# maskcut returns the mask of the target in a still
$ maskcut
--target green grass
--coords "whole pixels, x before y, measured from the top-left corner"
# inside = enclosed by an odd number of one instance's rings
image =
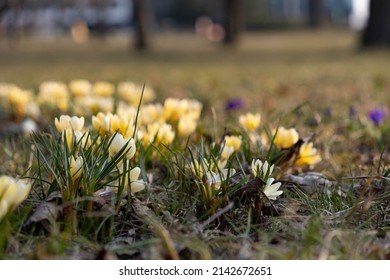
[[[261,216],[250,204],[254,201],[233,200],[235,191],[250,181],[245,173],[252,157],[265,158],[266,152],[246,147],[232,161],[239,172],[224,189],[222,199],[217,203],[202,204],[202,195],[185,167],[193,158],[189,151],[202,150],[200,144],[153,148],[141,150],[135,161],[144,171],[141,176],[151,183],[146,191],[129,198],[114,215],[111,208],[118,200],[88,213],[82,201],[77,209],[76,232],[68,230],[66,218],[49,223],[49,232],[41,222],[27,228],[23,225],[28,216],[42,203],[42,199],[33,195],[13,214],[11,224],[14,235],[9,240],[7,249],[0,253],[1,258],[21,259],[28,258],[86,258],[107,257],[146,259],[173,258],[200,259],[386,259],[390,256],[389,185],[388,173],[390,129],[387,123],[382,127],[379,139],[371,136],[364,122],[367,110],[390,103],[390,79],[388,68],[389,52],[359,52],[356,47],[357,34],[345,31],[302,32],[245,34],[241,45],[234,49],[208,43],[189,34],[180,34],[157,36],[150,52],[140,53],[130,49],[130,38],[110,37],[103,41],[94,39],[85,45],[76,45],[69,40],[43,41],[36,39],[24,39],[11,48],[5,41],[0,41],[0,81],[14,83],[19,86],[36,90],[41,82],[48,80],[69,81],[76,78],[117,82],[129,80],[149,85],[156,90],[158,100],[162,102],[167,97],[193,97],[205,104],[200,130],[205,138],[220,139],[226,127],[227,132],[242,132],[237,125],[237,115],[227,116],[224,111],[225,100],[239,96],[246,102],[242,111],[260,112],[263,125],[275,127],[278,123],[287,127],[296,127],[300,134],[313,138],[324,160],[314,168],[336,183],[328,194],[321,191],[307,193],[288,183],[283,185],[284,195],[274,203],[275,210],[266,202]],[[32,159],[30,144],[21,138],[8,137],[0,139],[0,173],[18,177],[24,174]],[[301,174],[303,170],[294,168],[283,170],[287,173]],[[350,118],[350,107],[356,108],[356,117]],[[215,136],[212,109],[216,112]],[[282,171],[278,179],[286,180]],[[44,150],[41,155],[47,156],[50,151]],[[34,173],[40,167],[35,163]],[[206,151],[209,144],[204,142]]]

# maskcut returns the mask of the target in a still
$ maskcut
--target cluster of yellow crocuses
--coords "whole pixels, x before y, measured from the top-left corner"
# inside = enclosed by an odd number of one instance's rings
[[[195,131],[202,109],[202,104],[196,100],[168,98],[163,104],[142,104],[139,109],[129,104],[119,104],[116,115],[110,112],[99,112],[91,118],[92,129],[101,137],[109,137],[110,141],[109,153],[112,157],[119,152],[126,146],[129,150],[126,156],[129,161],[135,155],[136,147],[135,142],[145,146],[152,144],[157,145],[162,144],[167,145],[171,144],[175,137],[186,137]],[[87,148],[91,146],[91,133],[84,127],[85,121],[84,116],[76,116],[62,115],[58,118],[55,118],[54,122],[57,129],[61,134],[62,139],[66,142],[69,149]],[[70,173],[74,179],[79,178],[83,169],[82,167],[84,159],[75,151],[69,159]],[[141,172],[137,166],[130,170],[131,187],[131,191],[134,192],[142,190],[142,183],[137,179]],[[79,93],[89,87],[85,83],[83,86],[79,85]]]
[[[206,157],[199,161],[195,159],[191,162],[191,169],[194,177],[201,186],[205,198],[209,201],[216,195],[220,188],[222,183],[227,181],[231,176],[235,175],[236,171],[234,168],[225,168],[228,160],[231,155],[239,150],[242,143],[241,136],[226,136],[218,159],[207,160]],[[260,159],[253,159],[251,165],[251,169],[254,176],[259,178],[265,182],[264,186],[262,186],[262,191],[269,200],[274,200],[284,192],[278,189],[281,187],[281,182],[273,182],[276,180],[271,176],[274,170],[274,165],[270,165],[267,161],[262,162]]]
[[[40,114],[39,106],[34,101],[35,97],[32,91],[23,89],[17,86],[12,84],[8,84],[0,83],[0,108],[3,114],[7,115],[7,114],[19,120],[25,117],[37,118]]]
[[[168,145],[174,140],[176,136],[184,138],[195,132],[197,127],[202,108],[202,104],[196,100],[186,99],[178,99],[168,98],[163,105],[158,103],[152,104],[142,105],[137,113],[137,107],[122,104],[118,109],[116,114],[100,112],[92,117],[92,125],[100,134],[113,133],[118,132],[127,138],[134,137],[146,146],[152,143]],[[176,103],[178,106],[172,106],[172,103]]]
[[[206,200],[206,201],[210,201],[216,195],[220,188],[222,183],[227,182],[228,179],[236,173],[236,170],[233,168],[226,168],[229,159],[233,153],[239,151],[242,143],[242,139],[241,136],[236,136],[233,135],[229,136],[225,136],[225,137],[217,158],[208,158],[210,159],[202,158],[199,162],[196,158],[191,161],[191,171],[197,182],[201,186],[203,194]]]
[[[69,171],[73,180],[79,179],[83,172],[84,159],[81,153],[76,152],[78,149],[89,148],[92,144],[90,133],[84,126],[85,119],[82,117],[62,115],[59,119],[55,118],[55,125],[63,140],[67,142],[67,145],[71,155],[69,159]],[[96,124],[97,120],[95,118],[94,124],[94,128],[100,133],[102,137],[109,137],[110,140],[108,150],[111,158],[119,154],[123,155],[125,160],[126,170],[130,170],[130,182],[127,180],[125,184],[126,188],[130,186],[130,191],[133,193],[143,190],[145,186],[142,180],[138,180],[140,173],[139,167],[134,167],[130,169],[130,161],[134,156],[136,152],[136,147],[134,139],[123,135],[119,130],[115,131],[111,131],[111,119],[107,120],[108,124],[100,123]],[[121,160],[118,164],[118,168],[123,170],[123,163]],[[112,122],[120,122],[120,120],[116,119]],[[99,141],[95,141],[95,143],[99,143]],[[113,117],[112,113],[110,116]]]
[[[316,148],[314,148],[312,142],[305,142],[300,145],[298,154],[296,157],[295,164],[298,166],[309,165],[313,165],[321,161],[321,157]],[[279,127],[274,133],[275,137],[274,138],[274,142],[277,147],[281,149],[289,149],[298,142],[299,138],[298,132],[293,128],[287,129],[283,127]]]
[[[42,112],[48,109],[54,111],[65,113],[70,111],[74,114],[84,116],[98,113],[99,112],[112,112],[114,108],[114,100],[113,96],[117,93],[119,103],[128,104],[137,107],[143,90],[143,101],[148,102],[153,101],[155,97],[153,89],[147,86],[143,87],[130,81],[121,82],[116,86],[108,81],[98,81],[94,83],[84,79],[71,80],[68,84],[58,81],[45,81],[40,84],[37,94],[34,94],[32,90],[25,90],[13,84],[4,83],[0,83],[0,108],[13,117],[17,119],[22,119],[26,117],[37,119],[40,117]]]
[[[258,134],[258,128],[260,127],[261,119],[260,114],[248,113],[239,117],[239,122],[241,126],[245,129],[248,135],[252,142],[259,142],[265,145],[269,142],[265,134],[266,133]],[[275,146],[281,149],[289,149],[298,143],[299,135],[295,128],[291,128],[287,129],[282,126],[275,130],[274,130],[272,135]],[[309,165],[313,165],[321,161],[321,157],[317,150],[313,146],[313,142],[304,142],[300,145],[298,154],[296,155],[295,164],[298,166]]]
[[[125,152],[125,161],[117,164],[119,170],[129,170],[129,177],[125,183],[130,187],[130,192],[137,192],[144,189],[145,183],[138,179],[142,170],[138,167],[130,167],[130,163],[136,152],[136,144],[147,146],[151,144],[158,145],[169,145],[176,139],[185,139],[196,131],[203,106],[199,101],[192,99],[167,98],[163,103],[149,103],[155,99],[155,92],[150,87],[143,87],[132,82],[123,82],[116,85],[103,81],[92,83],[86,80],[73,80],[69,84],[53,81],[43,82],[36,97],[31,91],[22,89],[12,84],[0,84],[0,107],[17,118],[29,117],[38,118],[43,107],[53,108],[55,112],[71,112],[77,116],[62,115],[54,120],[55,126],[60,133],[63,140],[71,152],[68,160],[69,170],[72,180],[77,181],[83,175],[85,160],[78,149],[88,148],[92,145],[91,134],[85,126],[85,117],[91,117],[91,127],[101,138],[110,139],[109,156],[113,157],[121,152]],[[194,176],[203,187],[206,195],[211,198],[225,180],[237,172],[232,168],[226,168],[228,162],[233,153],[240,150],[242,143],[242,137],[237,135],[225,136],[217,158],[207,158],[194,159],[191,164],[191,169]],[[30,185],[3,175],[0,180],[0,218],[24,200],[30,189]],[[274,183],[274,178],[270,177],[274,167],[266,161],[254,160],[252,164],[252,173],[266,182],[264,192],[269,199],[273,200],[283,192],[279,190],[280,183]],[[260,142],[264,146],[269,145],[264,133],[259,133],[261,122],[260,114],[247,113],[239,116],[238,122],[244,129],[252,142]],[[280,127],[272,132],[274,144],[280,150],[293,148],[299,141],[298,132],[293,128],[288,129]],[[294,159],[297,166],[316,164],[321,160],[321,156],[313,146],[313,142],[304,142],[299,145],[299,150]]]
[[[0,107],[17,119],[28,117],[38,119],[43,108],[51,108],[64,113],[70,112],[78,116],[89,116],[93,115],[92,124],[101,134],[118,132],[127,138],[134,137],[146,146],[152,142],[168,145],[177,137],[188,137],[196,130],[202,109],[202,105],[198,100],[167,98],[163,104],[157,103],[150,103],[156,96],[152,88],[136,84],[130,81],[121,82],[116,85],[106,81],[98,81],[93,83],[84,79],[77,79],[66,83],[55,81],[47,81],[40,84],[36,97],[31,90],[25,90],[11,84],[0,84]],[[246,131],[252,142],[259,142],[265,145],[269,140],[264,133],[258,133],[261,122],[261,117],[259,113],[247,113],[239,116],[239,123]],[[288,149],[295,145],[299,139],[298,133],[294,128],[286,129],[280,126],[274,133],[274,144],[281,149]],[[299,146],[299,152],[294,163],[298,166],[307,165],[314,165],[322,159],[311,142],[306,142]],[[138,106],[142,95],[142,105],[139,112],[139,121],[135,127]],[[231,151],[227,144],[223,152],[225,159]],[[80,133],[76,133],[76,137],[81,138]],[[113,113],[115,107],[116,113]]]

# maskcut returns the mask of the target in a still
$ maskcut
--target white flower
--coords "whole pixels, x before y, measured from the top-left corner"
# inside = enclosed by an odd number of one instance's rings
[[[115,156],[116,154],[122,150],[122,148],[126,146],[125,150],[127,159],[130,159],[135,155],[136,149],[134,138],[126,139],[120,134],[118,133],[113,136],[109,149],[109,153],[111,157]]]
[[[91,144],[91,140],[90,136],[88,132],[83,133],[80,131],[75,131],[70,128],[67,128],[63,131],[62,136],[62,140],[65,141],[65,137],[67,142],[68,148],[70,150],[72,150],[73,146],[74,142],[75,143],[77,148],[78,147],[89,148]]]
[[[225,168],[227,164],[227,160],[219,160],[217,163],[217,167],[221,170],[225,169]],[[211,166],[210,169],[215,169],[214,164],[211,164],[213,165],[209,165]]]
[[[76,116],[71,117],[67,115],[61,115],[59,121],[56,117],[55,120],[55,125],[57,129],[60,133],[66,129],[69,128],[73,129],[75,131],[82,131],[84,124],[84,117],[80,117],[80,118]]]
[[[84,124],[84,117],[82,117],[72,116],[70,119],[70,125],[73,130],[78,131],[82,131]]]
[[[230,158],[230,157],[234,152],[234,147],[225,145],[222,150],[221,154],[221,158],[222,160],[226,160]]]
[[[252,171],[255,177],[258,177],[264,180],[267,180],[268,178],[272,173],[274,169],[274,165],[271,165],[271,167],[267,161],[264,162],[264,164],[261,160],[257,159],[256,161],[254,158],[251,165]]]
[[[127,172],[129,172],[125,174],[124,184],[127,188],[130,184],[130,191],[131,193],[135,193],[144,190],[145,186],[145,182],[142,180],[138,180],[139,176],[140,176],[141,170],[139,167],[135,167],[129,171],[128,171],[130,167],[130,161],[126,160],[125,164],[120,167],[119,169],[121,173]],[[127,192],[125,189],[125,193]]]
[[[281,185],[281,183],[279,182],[273,184],[273,183],[275,179],[273,178],[269,178],[266,183],[265,187],[263,191],[266,196],[271,200],[276,200],[277,197],[283,193],[283,191],[278,191]]]
[[[70,161],[70,173],[71,175],[74,180],[78,179],[81,175],[82,173],[83,159],[80,155],[80,157],[73,158],[75,157],[71,156]]]
[[[38,127],[35,121],[29,118],[27,118],[22,122],[21,127],[22,131],[25,136],[29,136],[29,135],[38,130]]]
[[[99,133],[104,134],[109,132],[111,128],[111,120],[112,114],[110,113],[105,114],[101,112],[99,112],[96,116],[92,116],[92,124],[93,126]]]
[[[145,182],[142,180],[138,180],[141,170],[139,167],[136,167],[130,170],[130,179],[131,193],[135,193],[141,191],[145,188]]]
[[[210,171],[206,172],[206,178],[207,184],[209,187],[213,186],[217,191],[220,187],[222,182],[227,180],[229,175],[229,177],[230,177],[234,175],[236,173],[235,169],[229,168],[231,169],[226,168],[221,170],[220,173],[216,173],[212,171]]]
[[[7,176],[0,176],[0,219],[6,215],[10,211],[17,207],[20,203],[26,199],[29,193],[31,188],[31,184],[23,182],[22,180],[17,180],[11,177]]]

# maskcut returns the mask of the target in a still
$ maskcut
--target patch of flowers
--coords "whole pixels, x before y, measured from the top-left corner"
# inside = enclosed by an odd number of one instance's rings
[[[90,215],[96,211],[108,211],[108,215],[118,216],[131,210],[132,201],[146,199],[148,193],[159,191],[160,184],[179,186],[181,192],[195,200],[198,217],[209,217],[216,213],[217,209],[237,200],[242,193],[249,194],[246,190],[252,188],[250,207],[255,204],[254,211],[262,214],[262,204],[273,203],[284,193],[280,176],[285,172],[301,170],[305,166],[312,167],[322,160],[312,141],[302,139],[295,128],[285,128],[281,126],[268,132],[258,112],[239,115],[233,125],[242,130],[223,134],[219,139],[212,139],[201,125],[203,104],[195,99],[168,98],[161,103],[155,101],[156,95],[152,88],[140,86],[128,81],[116,85],[103,81],[92,83],[86,80],[73,80],[68,84],[53,81],[41,83],[37,95],[9,84],[0,84],[0,106],[5,109],[5,118],[17,121],[27,118],[32,118],[41,123],[49,115],[51,120],[42,132],[32,135],[33,163],[27,185],[4,176],[0,181],[0,218],[10,212],[25,199],[31,187],[34,191],[34,197],[45,203],[52,197],[56,197],[55,205],[62,207],[59,215],[73,231],[77,230],[77,217]],[[156,169],[161,168],[157,175]],[[168,184],[164,179],[169,178]],[[239,107],[234,104],[230,107]]]

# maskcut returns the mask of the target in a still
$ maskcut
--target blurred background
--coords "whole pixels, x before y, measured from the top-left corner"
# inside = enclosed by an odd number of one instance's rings
[[[104,80],[116,83],[125,80],[131,80],[141,84],[145,82],[155,89],[161,99],[167,96],[185,97],[194,96],[206,103],[239,96],[251,107],[259,106],[263,108],[272,109],[326,96],[330,101],[357,103],[375,99],[387,102],[385,91],[389,90],[388,63],[389,55],[386,50],[390,45],[390,1],[382,0],[147,0],[0,0],[0,82],[13,83],[26,88],[36,88],[45,80],[58,80],[66,82],[81,78],[93,81]],[[361,52],[365,49],[375,49],[375,52]]]
[[[307,27],[314,28],[325,26],[344,28],[362,29],[367,21],[369,6],[369,0],[215,0],[211,1],[203,0],[64,0],[57,1],[42,0],[1,0],[0,11],[0,32],[2,39],[14,39],[27,36],[38,36],[48,38],[67,36],[71,35],[76,42],[81,43],[90,36],[103,36],[117,34],[135,33],[139,37],[147,36],[151,33],[159,33],[176,31],[193,31],[211,41],[236,41],[238,33],[244,31],[294,29]],[[136,42],[142,47],[146,44],[147,38],[138,38],[139,41],[144,40],[146,42]]]

